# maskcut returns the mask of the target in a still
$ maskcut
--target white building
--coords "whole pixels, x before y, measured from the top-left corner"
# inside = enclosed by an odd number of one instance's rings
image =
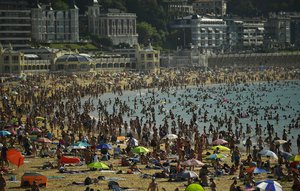
[[[264,22],[258,19],[259,20],[254,19],[250,19],[248,20],[243,20],[243,38],[242,36],[243,41],[243,45],[244,47],[251,46],[262,46],[264,42],[264,30],[265,32],[264,26]]]
[[[41,6],[37,4],[31,9],[32,31],[32,37],[33,41],[42,42],[79,42],[79,26],[78,15],[79,11],[76,5],[73,3],[68,10],[53,10],[50,4]]]
[[[100,6],[96,0],[93,5],[88,7],[88,24],[89,32],[92,34],[104,37],[110,37],[114,45],[117,45],[121,43],[126,43],[130,45],[138,44],[138,35],[136,29],[136,18],[137,18],[135,13],[124,13],[119,10],[115,9],[110,9],[106,12],[100,13]]]
[[[194,15],[191,20],[191,38],[192,44],[198,47],[206,50],[210,50],[223,49],[227,42],[226,36],[227,28],[226,22],[222,19],[216,19],[201,17],[197,15]]]

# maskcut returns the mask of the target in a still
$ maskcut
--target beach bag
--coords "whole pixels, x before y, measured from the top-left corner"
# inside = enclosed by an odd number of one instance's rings
[[[92,184],[92,179],[89,177],[87,177],[84,181],[84,185],[88,185]]]

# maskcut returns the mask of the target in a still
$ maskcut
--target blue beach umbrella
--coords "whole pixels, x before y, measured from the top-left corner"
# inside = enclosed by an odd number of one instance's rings
[[[95,148],[100,149],[106,149],[111,150],[112,148],[113,147],[109,144],[103,143],[99,145]]]
[[[12,134],[8,131],[3,130],[1,131],[0,132],[0,136],[7,136]]]
[[[263,180],[265,181],[260,181],[256,183],[256,187],[262,189],[260,190],[269,191],[283,191],[282,187],[278,182],[271,180]]]
[[[258,174],[267,173],[269,172],[265,170],[257,167],[250,167],[245,170],[245,171],[249,173],[251,172],[255,174]]]
[[[213,160],[223,158],[225,158],[225,155],[221,154],[213,154],[209,156],[204,159],[210,160]]]
[[[292,154],[287,152],[281,151],[280,150],[279,155],[280,155],[285,159],[287,160],[293,156]]]

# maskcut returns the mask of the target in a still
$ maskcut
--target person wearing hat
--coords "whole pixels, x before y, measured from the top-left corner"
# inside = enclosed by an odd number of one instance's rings
[[[1,172],[0,175],[0,191],[5,191],[6,183],[6,181],[3,176],[3,172]]]
[[[152,179],[151,183],[150,183],[148,188],[147,191],[159,191],[157,182],[155,181],[155,177],[152,177]]]

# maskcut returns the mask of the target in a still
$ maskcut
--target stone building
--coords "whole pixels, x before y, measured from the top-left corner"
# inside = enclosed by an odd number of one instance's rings
[[[136,13],[124,13],[119,10],[115,9],[110,9],[101,13],[100,6],[96,0],[93,5],[88,7],[88,27],[90,33],[95,35],[105,37],[109,37],[112,41],[115,46],[121,43],[126,43],[132,46],[133,45],[138,43],[138,35],[136,29]]]
[[[208,14],[217,16],[222,16],[226,14],[227,8],[227,4],[226,0],[196,0],[192,3],[195,14],[204,15]]]

